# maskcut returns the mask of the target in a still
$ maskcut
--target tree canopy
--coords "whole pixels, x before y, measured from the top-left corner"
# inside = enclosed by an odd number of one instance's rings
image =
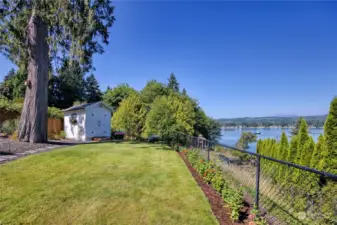
[[[145,122],[146,115],[146,111],[145,104],[141,100],[141,96],[137,93],[132,93],[126,98],[122,100],[112,119],[112,125],[113,129],[126,131],[127,136],[131,136],[140,137],[142,133]]]
[[[121,84],[119,85],[118,85],[114,88],[110,90],[107,90],[103,97],[104,102],[106,103],[115,109],[117,109],[117,108],[122,101],[132,94],[136,93],[136,90],[131,87],[127,84]]]
[[[156,97],[165,96],[163,95],[168,95],[168,88],[163,84],[155,80],[151,80],[149,81],[148,81],[145,87],[141,90],[141,94],[142,100],[145,104],[149,105],[150,104],[154,101]]]
[[[0,40],[0,51],[11,60],[14,64],[27,66],[28,48],[26,28],[30,18],[34,15],[40,18],[47,27],[48,31],[48,35],[47,39],[50,51],[50,60],[54,61],[53,65],[57,65],[59,61],[66,59],[71,59],[71,61],[78,61],[85,70],[92,68],[92,55],[95,53],[103,53],[104,49],[102,44],[109,44],[109,34],[108,30],[113,24],[115,20],[113,13],[114,8],[110,0],[94,1],[78,1],[60,0],[50,1],[42,0],[38,1],[34,0],[28,0],[24,1],[20,0],[5,0],[0,3],[0,33],[2,34]]]

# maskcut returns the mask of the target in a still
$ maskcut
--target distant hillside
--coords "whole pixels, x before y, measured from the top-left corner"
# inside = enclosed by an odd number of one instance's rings
[[[236,126],[253,127],[265,127],[278,126],[285,127],[294,126],[299,117],[300,116],[272,116],[270,117],[245,117],[241,118],[219,119],[218,120],[223,126],[230,127]],[[323,127],[326,117],[326,115],[317,115],[315,116],[304,116],[304,118],[307,122],[309,126],[319,127]]]

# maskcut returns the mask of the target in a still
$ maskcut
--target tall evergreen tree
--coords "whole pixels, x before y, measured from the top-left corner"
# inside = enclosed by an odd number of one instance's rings
[[[183,96],[187,96],[187,92],[185,88],[183,88],[182,93]]]
[[[285,161],[287,160],[287,156],[289,147],[288,139],[287,136],[283,130],[279,144],[279,153],[277,158],[281,160]],[[287,168],[286,167],[285,165],[280,164],[278,165],[277,180],[278,182],[281,181]]]
[[[324,136],[321,133],[316,144],[315,150],[313,153],[310,164],[310,167],[315,168],[319,170],[323,170],[323,168],[324,160],[321,160],[327,156],[326,153],[326,149]]]
[[[303,117],[300,117],[296,122],[295,126],[292,130],[291,132],[292,136],[298,135],[300,127],[301,122],[303,119]]]
[[[86,78],[85,87],[85,98],[86,102],[91,103],[89,102],[93,102],[100,101],[102,98],[102,94],[99,88],[99,84],[94,75],[93,73]]]
[[[292,136],[290,143],[290,149],[289,147],[288,152],[286,160],[287,161],[294,163],[296,159],[298,144],[298,137],[296,136]]]
[[[280,141],[279,155],[279,159],[282,160],[286,161],[287,160],[287,156],[289,145],[288,138],[285,132],[283,130]]]
[[[27,85],[24,104],[21,116],[18,136],[20,140],[34,142],[43,142],[47,141],[47,116],[48,94],[48,73],[50,69],[50,62],[54,60],[55,64],[64,58],[69,58],[73,61],[79,61],[81,67],[85,70],[92,68],[92,57],[94,53],[103,53],[104,49],[101,43],[108,44],[109,35],[108,28],[112,26],[114,19],[113,12],[114,8],[110,0],[92,1],[74,1],[66,0],[44,1],[28,0],[22,1],[14,0],[12,1],[1,1],[0,6],[0,52],[20,68],[23,67],[23,71],[27,71]]]
[[[317,169],[320,170],[324,170],[325,162],[328,156],[328,153],[325,142],[325,137],[322,135],[321,134],[318,138],[317,144],[316,146],[318,157],[319,158],[318,165]],[[312,166],[313,165],[317,162],[315,161],[316,162],[312,162]],[[315,166],[314,168],[316,168]]]
[[[307,123],[306,122],[304,118],[301,118],[300,121],[300,125],[298,133],[298,143],[296,157],[294,161],[297,164],[301,164],[301,160],[303,152],[304,145],[305,145],[309,138],[308,129]]]
[[[170,78],[168,80],[168,88],[174,91],[175,92],[179,92],[179,84],[174,74],[172,73],[171,72]]]
[[[331,173],[336,174],[337,174],[337,97],[335,97],[332,101],[330,105],[330,109],[324,127],[324,131],[325,141],[326,145],[327,157],[325,157],[324,170]]]
[[[301,157],[300,162],[300,164],[304,166],[310,166],[312,157],[315,151],[315,143],[312,137],[310,135],[308,139],[302,149]]]

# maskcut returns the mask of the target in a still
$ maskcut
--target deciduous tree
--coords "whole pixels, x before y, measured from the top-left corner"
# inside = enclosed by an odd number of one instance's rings
[[[112,128],[116,130],[121,130],[125,131],[128,136],[132,136],[140,137],[144,127],[147,110],[146,112],[145,104],[141,100],[141,96],[137,93],[132,93],[125,99],[121,103],[117,110],[114,114],[112,120]]]
[[[106,103],[115,109],[117,109],[122,100],[126,99],[126,98],[132,94],[136,93],[136,90],[131,87],[127,84],[120,84],[111,90],[107,90],[103,97],[104,102]]]

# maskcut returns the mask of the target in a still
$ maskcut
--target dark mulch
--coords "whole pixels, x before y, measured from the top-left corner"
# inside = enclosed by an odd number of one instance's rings
[[[224,203],[223,200],[219,194],[208,184],[204,182],[202,178],[197,171],[193,168],[184,154],[185,153],[179,152],[179,154],[185,163],[188,168],[207,198],[208,198],[213,213],[218,220],[220,224],[221,225],[237,225],[248,224],[247,217],[247,213],[249,210],[249,205],[247,205],[241,209],[240,221],[236,222],[234,222],[230,219],[231,211]]]
[[[47,143],[37,143],[21,142],[16,140],[12,140],[5,138],[0,138],[0,155],[14,155],[17,153],[23,153],[27,151],[40,149],[43,148],[60,146],[67,145],[71,145],[78,144],[78,142],[62,140],[63,141],[50,141]]]

